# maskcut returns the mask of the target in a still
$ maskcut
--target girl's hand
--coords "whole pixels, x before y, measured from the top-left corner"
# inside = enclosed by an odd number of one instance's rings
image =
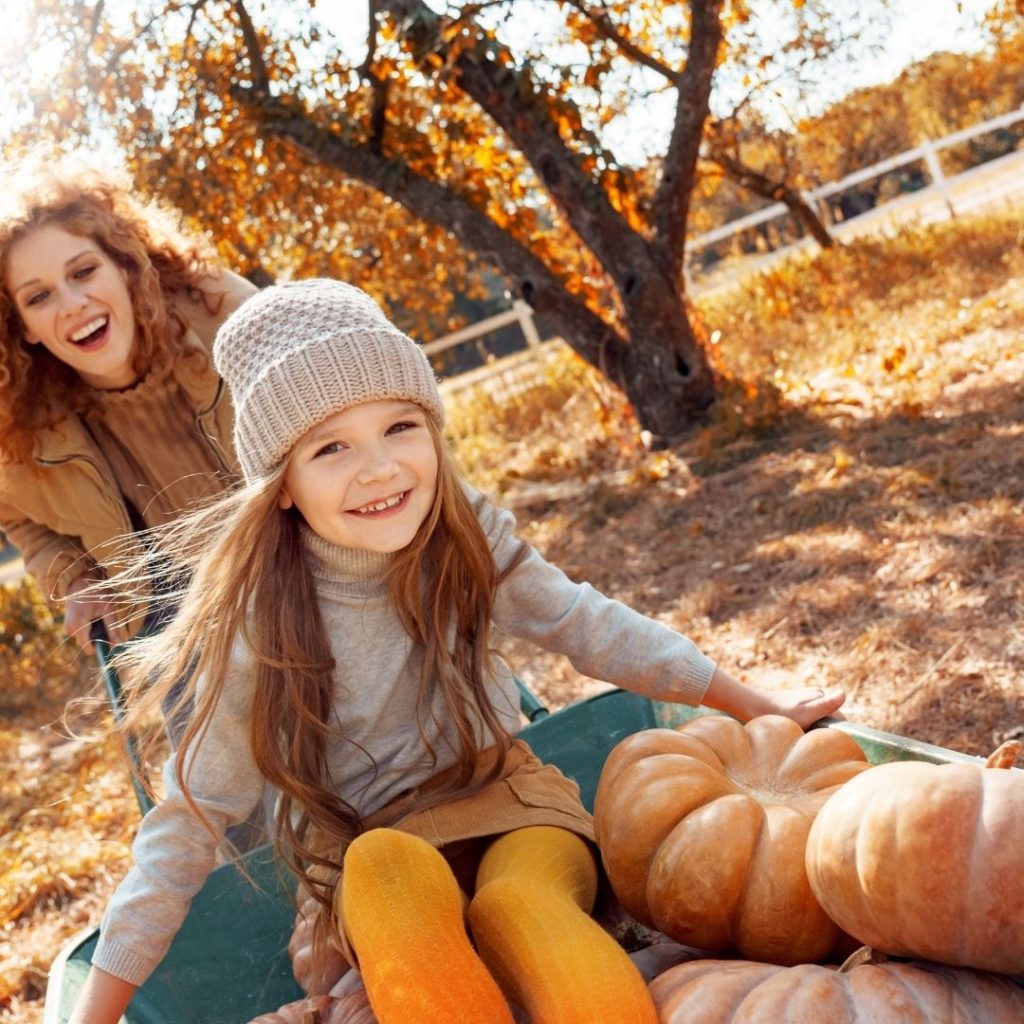
[[[834,714],[845,701],[845,692],[840,688],[804,687],[775,690],[762,690],[749,687],[717,667],[702,702],[705,706],[724,711],[743,721],[762,715],[775,714],[791,718],[804,729],[824,717]]]
[[[767,708],[760,714],[776,714],[791,718],[805,729],[825,716],[844,717],[836,711],[844,702],[846,698],[845,692],[839,687],[824,688],[820,687],[801,687],[795,688],[760,692]]]
[[[102,622],[112,643],[120,643],[128,638],[127,630],[120,622],[121,616],[110,602],[93,589],[103,578],[99,571],[94,569],[77,578],[69,587],[65,599],[65,609],[64,624],[66,633],[75,640],[86,654],[93,654],[93,646],[90,636],[90,628],[93,622]]]

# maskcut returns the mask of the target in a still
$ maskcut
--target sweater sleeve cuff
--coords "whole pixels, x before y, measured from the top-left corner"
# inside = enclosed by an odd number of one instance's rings
[[[140,987],[149,977],[159,964],[162,956],[154,957],[150,954],[143,955],[136,950],[122,946],[115,942],[105,940],[101,930],[100,938],[92,957],[92,965],[124,981]]]
[[[693,706],[701,705],[716,669],[716,663],[709,658],[694,645],[690,657],[684,662],[678,681],[678,689],[674,692],[666,695],[663,699]]]

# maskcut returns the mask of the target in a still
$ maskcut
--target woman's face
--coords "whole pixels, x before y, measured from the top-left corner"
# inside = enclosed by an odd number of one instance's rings
[[[86,384],[97,389],[122,389],[134,384],[137,377],[132,365],[136,342],[134,311],[126,274],[91,238],[70,234],[55,225],[40,227],[13,243],[8,250],[6,285],[24,324],[26,342],[42,345],[54,356],[73,369]]]

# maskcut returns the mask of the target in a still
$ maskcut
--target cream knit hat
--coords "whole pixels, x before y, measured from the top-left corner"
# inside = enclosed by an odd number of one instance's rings
[[[247,483],[271,472],[307,430],[332,414],[362,402],[384,399],[406,399],[421,405],[440,428],[444,423],[444,409],[433,371],[421,348],[389,322],[373,299],[356,287],[328,279],[310,279],[267,287],[244,302],[219,328],[213,351],[215,367],[232,392],[235,409],[234,442]]]

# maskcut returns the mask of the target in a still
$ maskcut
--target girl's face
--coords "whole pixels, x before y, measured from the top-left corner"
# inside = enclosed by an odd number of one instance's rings
[[[412,541],[432,506],[437,486],[438,460],[426,413],[419,405],[403,400],[380,400],[358,404],[333,415],[308,430],[292,449],[279,501],[282,510],[296,506],[310,528],[324,539],[342,547],[385,553],[400,551]]]
[[[73,235],[52,224],[36,229],[13,243],[8,250],[6,285],[24,325],[27,343],[43,345],[51,354],[72,368],[87,385],[101,389],[123,389],[136,382],[137,376],[131,365],[136,343],[135,319],[127,274],[91,238]]]

